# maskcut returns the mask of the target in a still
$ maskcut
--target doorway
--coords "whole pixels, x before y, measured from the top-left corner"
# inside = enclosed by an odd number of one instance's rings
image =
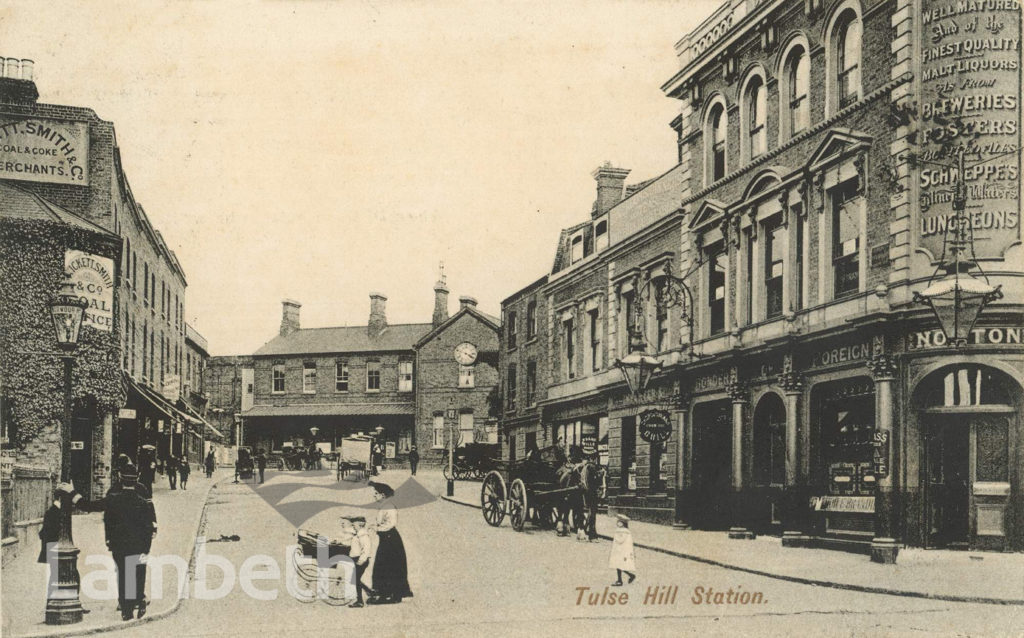
[[[925,434],[925,464],[927,475],[926,519],[927,523],[928,545],[934,547],[967,549],[969,545],[970,523],[970,469],[969,458],[970,426],[961,419],[939,416],[935,416]]]
[[[705,529],[723,529],[729,526],[730,514],[732,455],[732,439],[731,406],[729,400],[696,405],[693,414],[692,492],[691,518],[695,527]]]

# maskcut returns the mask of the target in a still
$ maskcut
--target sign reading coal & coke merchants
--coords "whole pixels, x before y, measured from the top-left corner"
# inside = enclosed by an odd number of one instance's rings
[[[1002,259],[1007,249],[1020,240],[1021,11],[1019,0],[923,0],[921,15],[921,151],[918,156],[920,220],[918,247],[937,260],[942,257],[944,238],[954,216],[953,197],[960,174],[958,159],[962,154],[964,162],[963,180],[966,187],[966,215],[973,233],[975,254],[978,259]]]
[[[113,260],[109,258],[90,254],[77,250],[66,250],[65,255],[65,271],[69,273],[75,288],[75,293],[88,304],[83,317],[83,325],[87,325],[99,330],[112,331],[113,311],[114,277]]]
[[[88,185],[88,162],[89,146],[88,125],[80,122],[34,119],[23,119],[12,121],[0,121],[0,178],[28,181],[80,185]]]
[[[662,410],[649,410],[641,413],[639,421],[639,430],[642,439],[650,443],[659,443],[667,441],[670,437],[671,433],[671,420],[669,412]]]

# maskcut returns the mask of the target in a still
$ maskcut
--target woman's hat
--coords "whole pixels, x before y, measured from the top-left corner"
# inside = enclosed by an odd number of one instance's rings
[[[394,496],[394,489],[389,485],[385,483],[370,481],[369,486],[379,493],[386,497]]]

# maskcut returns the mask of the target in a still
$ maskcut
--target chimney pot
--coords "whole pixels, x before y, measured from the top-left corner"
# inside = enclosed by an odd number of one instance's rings
[[[301,303],[290,299],[286,299],[282,301],[282,319],[279,334],[284,337],[286,337],[300,329],[300,313]]]
[[[435,306],[432,317],[432,327],[436,328],[448,319],[448,300],[449,290],[444,281],[440,280],[435,283],[434,289],[435,295]]]
[[[596,182],[597,190],[597,196],[591,217],[595,219],[602,216],[623,199],[623,189],[626,178],[631,170],[613,167],[608,161],[602,166],[594,170],[592,174]]]
[[[34,64],[33,60],[27,59],[21,59],[21,79],[31,81],[33,80],[33,76]]]
[[[459,300],[460,304],[460,309],[463,309],[467,307],[471,307],[475,308],[477,305],[477,299],[471,296],[460,296]]]

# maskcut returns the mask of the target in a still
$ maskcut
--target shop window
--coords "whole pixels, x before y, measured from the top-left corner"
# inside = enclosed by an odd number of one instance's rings
[[[834,282],[834,297],[838,299],[858,292],[860,283],[859,277],[860,255],[860,220],[859,207],[854,200],[857,195],[857,180],[851,180],[830,191],[832,210],[832,239]]]
[[[474,432],[474,417],[473,412],[461,412],[459,415],[459,446],[475,443]]]
[[[708,302],[709,306],[709,331],[711,335],[716,335],[725,331],[726,278],[728,259],[728,255],[723,243],[709,252]]]
[[[316,393],[316,362],[303,362],[303,376],[302,393]]]
[[[381,385],[381,365],[379,361],[367,361],[367,383],[366,388],[367,392],[379,392]]]
[[[621,489],[627,491],[636,489],[636,417],[626,417],[621,420]]]
[[[514,311],[509,311],[507,318],[507,328],[506,332],[507,338],[507,348],[510,350],[517,347],[517,313]]]
[[[781,316],[783,312],[783,288],[784,258],[782,236],[785,231],[780,219],[766,225],[764,234],[765,238],[764,255],[765,306],[766,318],[771,319]]]
[[[347,362],[336,362],[336,392],[348,392],[349,388],[349,368]]]
[[[526,324],[527,336],[528,340],[535,338],[537,334],[537,319],[536,315],[537,305],[535,301],[530,301],[527,306]]]
[[[650,458],[650,462],[649,493],[663,493],[666,489],[666,471],[665,464],[667,457],[666,443],[651,443],[649,448]]]
[[[811,407],[819,419],[823,466],[829,494],[838,495],[870,495],[874,493],[873,455],[874,413],[874,383],[866,377],[823,385],[815,394],[817,408]]]
[[[753,481],[759,486],[783,485],[785,480],[785,409],[782,399],[774,394],[768,394],[760,401],[754,414],[753,447]]]
[[[463,365],[460,366],[458,387],[463,388],[471,388],[475,387],[475,367],[472,365]]]
[[[411,392],[413,389],[413,361],[400,361],[398,365],[399,369],[398,392]]]
[[[444,428],[445,426],[443,413],[434,413],[432,427],[432,448],[444,448]]]

